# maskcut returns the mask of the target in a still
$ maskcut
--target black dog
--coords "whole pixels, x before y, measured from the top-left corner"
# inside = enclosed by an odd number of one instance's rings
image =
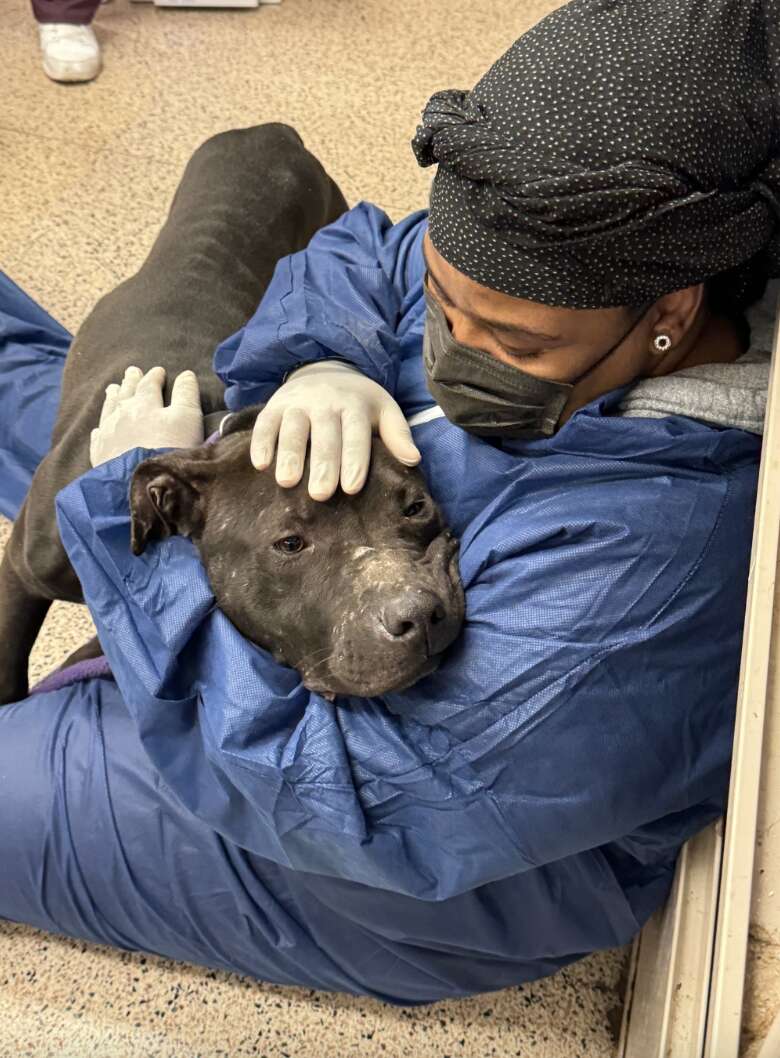
[[[417,473],[395,465],[377,445],[371,479],[361,497],[338,496],[325,504],[309,500],[304,488],[280,490],[269,473],[259,475],[248,460],[249,433],[256,411],[229,419],[227,434],[218,444],[149,461],[138,468],[132,484],[133,546],[139,551],[151,536],[180,531],[191,535],[199,548],[220,605],[243,633],[301,671],[308,684],[327,693],[374,693],[409,683],[429,669],[459,629],[464,606],[451,543]],[[89,435],[99,417],[105,389],[132,362],[145,371],[159,363],[167,368],[169,387],[177,373],[189,368],[198,374],[208,433],[224,415],[223,387],[211,369],[214,347],[248,320],[262,296],[279,258],[304,247],[320,227],[336,219],[347,206],[338,188],[292,130],[279,124],[221,133],[200,147],[188,164],[166,222],[140,271],[99,302],[76,335],[64,369],[61,402],[50,451],[38,469],[0,565],[0,705],[26,695],[28,656],[52,600],[82,601],[81,587],[59,540],[54,511],[56,492],[88,469]],[[94,642],[68,660],[100,652]]]
[[[278,487],[271,472],[257,473],[249,459],[250,430],[258,409],[229,420],[225,437],[216,444],[147,460],[137,468],[131,484],[132,548],[138,555],[153,537],[177,532],[191,537],[197,546],[220,608],[246,637],[271,651],[277,659],[299,671],[306,686],[329,697],[339,693],[367,696],[405,687],[432,671],[461,628],[464,605],[457,564],[457,544],[445,528],[419,471],[397,464],[378,440],[374,445],[371,472],[365,488],[354,498],[339,492],[326,503],[311,500],[303,483],[291,491]]]

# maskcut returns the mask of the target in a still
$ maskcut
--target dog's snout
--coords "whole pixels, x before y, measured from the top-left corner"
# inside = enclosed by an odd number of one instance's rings
[[[393,639],[408,641],[422,640],[427,646],[430,654],[436,654],[446,646],[446,636],[440,636],[439,631],[445,624],[447,615],[445,606],[441,599],[433,593],[416,591],[405,593],[386,603],[380,613],[380,621],[385,630]]]

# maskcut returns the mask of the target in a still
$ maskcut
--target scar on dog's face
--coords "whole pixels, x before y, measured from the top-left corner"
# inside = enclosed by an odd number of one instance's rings
[[[332,699],[337,694],[371,696],[406,688],[433,671],[460,631],[464,617],[464,596],[458,570],[458,544],[447,529],[418,469],[399,465],[379,441],[374,441],[371,470],[365,488],[353,497],[339,491],[327,502],[312,501],[306,488],[307,473],[299,486],[286,490],[276,484],[272,469],[260,473],[250,464],[249,449],[253,417],[241,412],[229,433],[214,444],[150,459],[137,466],[131,483],[132,549],[139,555],[151,539],[176,534],[189,536],[197,546],[218,605],[245,637],[271,652],[278,661],[298,670],[306,687]]]

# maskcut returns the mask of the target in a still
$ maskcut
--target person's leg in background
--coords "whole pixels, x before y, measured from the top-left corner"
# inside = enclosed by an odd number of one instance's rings
[[[94,79],[100,71],[101,63],[100,47],[91,24],[101,0],[32,0],[33,10],[39,29],[44,71],[52,80],[64,82],[82,82]]]

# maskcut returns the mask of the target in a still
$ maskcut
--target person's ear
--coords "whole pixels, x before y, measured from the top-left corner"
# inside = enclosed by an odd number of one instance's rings
[[[666,295],[657,301],[653,309],[653,321],[649,336],[650,352],[657,358],[680,348],[699,320],[705,297],[705,284],[701,283]]]
[[[150,540],[176,535],[196,537],[202,532],[205,516],[205,487],[214,475],[214,464],[209,446],[149,459],[139,464],[132,477],[130,488],[131,532],[131,548],[134,555],[141,555]]]

